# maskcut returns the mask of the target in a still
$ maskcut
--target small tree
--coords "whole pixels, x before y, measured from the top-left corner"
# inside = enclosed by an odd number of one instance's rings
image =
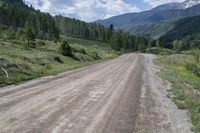
[[[112,33],[114,30],[114,25],[112,24],[111,23],[109,29]]]
[[[161,44],[159,39],[157,39],[156,42],[156,46],[159,48],[161,48]]]
[[[148,48],[151,49],[152,45],[152,39],[150,37],[147,39],[148,43]]]
[[[26,21],[24,29],[26,37],[27,37],[27,47],[30,47],[30,42],[34,40],[35,36],[35,34],[31,24],[29,21]]]
[[[178,40],[175,40],[173,43],[173,49],[178,53],[180,53],[181,52],[183,48],[183,44],[182,41]]]
[[[122,39],[122,33],[118,31],[118,32],[112,34],[112,36],[110,40],[111,45],[112,49],[116,51],[120,51],[122,48],[123,39],[122,41],[123,37]]]
[[[62,55],[67,56],[73,57],[72,56],[72,49],[68,42],[69,41],[64,40],[61,44],[60,50],[62,54]]]

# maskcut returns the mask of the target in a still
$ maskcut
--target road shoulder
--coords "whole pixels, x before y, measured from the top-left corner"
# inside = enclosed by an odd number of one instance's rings
[[[153,62],[156,56],[144,54],[145,60],[145,70],[143,76],[143,82],[144,82],[142,87],[140,99],[140,106],[138,116],[136,120],[135,131],[135,132],[140,133],[153,132],[160,133],[158,132],[165,133],[188,133],[192,132],[191,129],[191,125],[186,111],[178,109],[175,104],[170,98],[169,95],[168,90],[170,90],[170,84],[166,81],[160,78],[158,74],[159,72],[159,68]]]

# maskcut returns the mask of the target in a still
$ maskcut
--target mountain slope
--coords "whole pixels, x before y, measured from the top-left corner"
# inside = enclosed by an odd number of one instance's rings
[[[157,7],[151,10],[142,12],[140,13],[131,13],[113,17],[105,20],[99,20],[98,23],[108,26],[112,24],[117,28],[127,31],[133,34],[138,34],[147,35],[158,32],[157,31],[156,27],[164,27],[166,28],[160,30],[163,31],[168,31],[170,28],[170,26],[165,26],[170,24],[168,23],[174,21],[187,17],[189,17],[199,15],[200,15],[200,5],[198,2],[192,1],[192,2],[188,0],[187,1],[180,3],[175,3],[165,4]],[[153,34],[153,37],[158,37],[165,33],[160,33],[162,34]],[[167,20],[167,25],[162,22],[166,22]]]
[[[186,19],[182,19],[172,24],[174,25],[172,29],[167,32],[166,34],[161,37],[162,42],[171,42],[177,39],[181,40],[185,38],[186,37],[191,36],[195,37],[196,35],[200,35],[200,14],[199,16],[184,18]]]
[[[150,36],[154,38],[158,38],[163,35],[168,31],[173,28],[173,23],[172,25],[173,20],[172,22],[170,21],[171,22],[167,22],[153,23],[149,24],[137,25],[133,26],[131,25],[127,25],[119,28],[134,35],[138,34],[148,36]]]

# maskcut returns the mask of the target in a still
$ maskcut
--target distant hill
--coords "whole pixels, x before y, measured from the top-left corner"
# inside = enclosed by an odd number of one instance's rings
[[[192,1],[187,0],[187,1],[180,3],[171,3],[162,5],[155,8],[151,10],[138,13],[132,13],[116,16],[105,20],[101,20],[97,21],[97,22],[106,26],[108,26],[112,24],[117,28],[130,32],[132,34],[151,35],[154,37],[158,37],[164,34],[171,29],[170,23],[180,19],[193,16],[200,15],[200,6],[199,1],[191,0]]]
[[[191,39],[198,35],[200,35],[200,14],[199,16],[184,18],[186,19],[182,19],[173,23],[174,27],[170,30],[164,35],[160,38],[161,41],[166,43],[171,42],[177,39],[180,40],[181,40],[187,37],[192,37]]]

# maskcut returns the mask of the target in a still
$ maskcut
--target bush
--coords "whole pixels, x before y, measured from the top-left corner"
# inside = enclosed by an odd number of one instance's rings
[[[192,62],[187,62],[185,65],[185,66],[187,69],[188,70],[195,74],[199,77],[200,77],[200,65],[196,63]]]
[[[59,57],[61,56],[56,56],[55,55],[54,60],[60,63],[64,63],[63,60]]]
[[[62,55],[67,56],[73,57],[72,50],[72,48],[69,43],[65,40],[61,43],[61,45],[60,50]]]
[[[183,42],[180,40],[175,40],[173,43],[173,48],[178,54],[181,53],[181,52],[183,48]]]
[[[94,61],[95,59],[90,56],[84,54],[78,53],[73,53],[73,58],[78,61],[82,62],[87,61]]]
[[[155,54],[165,55],[169,55],[174,54],[174,51],[170,49],[164,48],[153,47],[153,48],[148,49],[147,48],[145,52]]]
[[[82,53],[83,54],[87,54],[87,53],[86,49],[80,46],[76,45],[75,44],[72,48],[72,51],[75,52]]]
[[[37,41],[37,45],[40,46],[45,46],[47,44],[43,41]]]
[[[197,63],[200,63],[200,50],[195,49],[191,51],[191,56],[192,54],[194,58]]]
[[[30,48],[36,48],[36,42],[35,41],[31,41],[30,44]]]

